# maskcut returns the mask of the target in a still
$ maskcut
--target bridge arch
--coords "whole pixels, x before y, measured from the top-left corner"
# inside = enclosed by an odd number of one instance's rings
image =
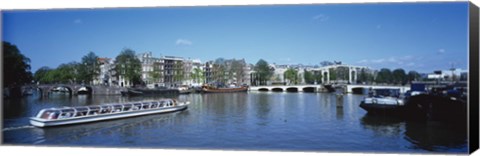
[[[316,91],[316,88],[314,87],[305,87],[301,89],[303,90],[301,91],[306,92],[311,92],[312,93]]]
[[[77,90],[76,88],[76,93],[79,94],[85,94],[89,95],[93,94],[93,88],[90,86],[80,86],[80,88],[79,86]]]
[[[272,88],[272,90],[270,91],[277,92],[283,92],[283,88]]]
[[[298,92],[299,91],[297,87],[290,87],[285,89],[287,90],[285,91],[290,92]]]
[[[269,91],[269,89],[267,88],[259,88],[258,91]]]
[[[70,94],[71,95],[73,95],[74,91],[73,87],[74,89],[74,87],[66,85],[56,85],[52,86],[47,90],[48,94],[49,94],[55,90],[55,89],[59,89],[59,87],[61,87],[67,89],[66,91]],[[66,90],[58,90],[62,92],[63,91],[64,91]]]

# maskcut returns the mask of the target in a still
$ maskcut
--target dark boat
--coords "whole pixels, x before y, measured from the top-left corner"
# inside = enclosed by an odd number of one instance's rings
[[[205,93],[223,93],[240,92],[246,92],[248,91],[248,87],[243,86],[241,87],[222,88],[208,87],[210,86],[205,86],[202,88],[202,92]]]
[[[432,121],[455,122],[466,122],[467,116],[467,110],[466,97],[450,95],[448,94],[431,92],[427,94],[421,94],[409,97],[406,104],[406,108],[409,112],[410,119],[420,120],[425,121]],[[456,92],[451,90],[450,92]]]
[[[148,95],[152,95],[169,94],[178,94],[180,93],[178,89],[174,89],[160,88],[151,89],[143,88],[136,88],[134,89],[129,89],[126,91],[121,91],[122,95],[127,96],[133,96]]]

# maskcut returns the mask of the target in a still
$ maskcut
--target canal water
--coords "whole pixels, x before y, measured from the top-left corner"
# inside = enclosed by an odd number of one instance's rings
[[[466,128],[448,125],[441,123],[426,123],[405,121],[398,119],[367,115],[367,112],[358,106],[364,96],[348,94],[341,96],[329,93],[281,93],[249,92],[247,93],[208,94],[194,94],[171,96],[183,100],[190,100],[191,104],[188,109],[179,112],[153,115],[76,125],[46,128],[37,128],[29,125],[28,118],[35,115],[40,109],[52,107],[91,105],[122,102],[160,99],[161,97],[84,96],[76,96],[54,95],[48,98],[41,98],[33,96],[19,100],[5,100],[3,106],[3,143],[11,145],[36,145],[59,146],[154,148],[173,149],[204,149],[272,151],[308,151],[414,153],[460,153],[465,154],[468,150]]]

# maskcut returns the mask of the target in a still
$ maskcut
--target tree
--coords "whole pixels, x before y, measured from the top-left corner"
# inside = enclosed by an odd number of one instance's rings
[[[135,51],[127,48],[122,50],[120,54],[116,57],[115,62],[116,65],[115,68],[116,73],[124,77],[127,81],[132,83],[133,84],[140,84],[141,82],[141,64],[140,60],[136,57]]]
[[[316,82],[315,77],[313,73],[314,72],[308,71],[305,69],[304,70],[304,77],[305,83],[310,84],[314,84]]]
[[[273,74],[273,70],[269,68],[268,62],[262,59],[260,59],[256,64],[254,67],[254,70],[260,85],[265,85],[267,84],[267,80],[271,79],[270,78]]]
[[[329,74],[330,80],[337,80],[337,73],[335,69],[333,68],[329,68]]]
[[[359,77],[358,81],[362,83],[371,83],[373,80],[373,76],[371,72],[367,71],[367,69],[361,69],[359,76]]]
[[[316,83],[318,84],[322,83],[322,79],[323,77],[322,72],[314,72],[314,75],[313,76]]]
[[[51,81],[49,81],[46,79],[48,72],[49,72],[54,69],[52,69],[46,66],[44,66],[40,68],[35,72],[33,77],[36,82],[45,83],[51,83]]]
[[[194,68],[192,74],[191,72],[191,77],[195,83],[199,83],[204,82],[205,77],[203,71],[199,68]]]
[[[287,69],[284,73],[284,75],[285,79],[289,80],[290,85],[291,83],[296,84],[298,83],[298,71],[292,68]]]
[[[419,80],[421,76],[420,75],[418,72],[414,71],[409,71],[408,74],[407,78],[408,76],[408,82],[411,83],[413,81]]]
[[[392,77],[394,85],[395,84],[400,84],[404,85],[405,84],[407,80],[407,76],[404,70],[399,68],[400,69],[395,69],[392,73]]]
[[[58,82],[63,83],[75,83],[79,76],[78,69],[79,66],[80,68],[80,64],[77,62],[70,62],[72,63],[65,64],[61,64],[56,70],[55,74],[54,74],[57,79]]]
[[[378,72],[376,79],[374,80],[378,83],[391,83],[392,81],[392,72],[389,70],[391,69],[383,68]]]
[[[155,83],[160,82],[161,79],[163,75],[160,64],[159,62],[154,62],[153,65],[153,70],[149,72],[149,73],[151,80],[149,80]]]
[[[2,41],[3,47],[3,68],[4,66],[3,74],[4,78],[3,76],[4,87],[15,88],[19,87],[23,85],[31,82],[33,78],[32,74],[30,70],[30,59],[22,54],[21,53],[17,47],[17,46],[12,44],[8,42]]]
[[[100,58],[93,52],[89,52],[88,54],[82,57],[82,61],[80,65],[79,66],[78,73],[79,71],[79,81],[82,81],[86,83],[91,83],[100,73],[100,66],[98,62],[98,58]]]

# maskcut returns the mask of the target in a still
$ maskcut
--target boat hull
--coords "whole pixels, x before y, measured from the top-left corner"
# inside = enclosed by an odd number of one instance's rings
[[[205,93],[224,93],[241,92],[247,92],[248,90],[248,88],[246,87],[242,87],[240,88],[226,88],[218,89],[208,88],[204,88],[201,90]]]
[[[92,122],[108,120],[124,118],[131,117],[147,115],[154,114],[171,112],[178,111],[186,109],[189,105],[179,105],[179,106],[163,108],[152,109],[148,109],[135,111],[119,112],[117,113],[105,114],[75,118],[62,119],[54,120],[48,120],[42,119],[35,117],[30,118],[30,122],[33,126],[42,127],[58,126],[65,125],[76,124]]]
[[[367,111],[369,114],[384,115],[403,116],[405,113],[405,106],[397,105],[376,104],[367,104],[363,102],[360,105],[360,107]]]

